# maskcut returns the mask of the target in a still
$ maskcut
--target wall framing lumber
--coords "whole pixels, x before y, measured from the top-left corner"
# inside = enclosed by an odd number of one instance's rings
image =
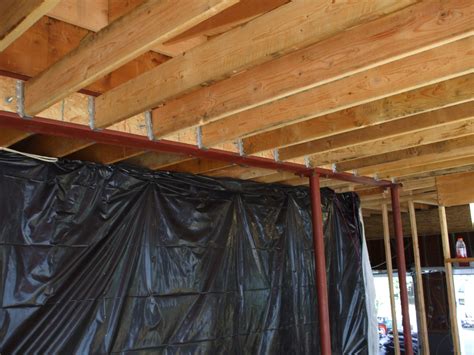
[[[83,88],[149,50],[153,45],[164,42],[216,13],[237,2],[239,0],[203,0],[171,2],[155,0],[149,0],[100,31],[90,35],[81,42],[78,47],[39,75],[26,83],[25,90],[25,112],[31,116],[35,115],[74,92]],[[155,21],[158,16],[161,21]]]
[[[40,19],[44,15],[45,15],[59,3],[59,0],[2,0],[0,3],[0,53],[4,50]]]

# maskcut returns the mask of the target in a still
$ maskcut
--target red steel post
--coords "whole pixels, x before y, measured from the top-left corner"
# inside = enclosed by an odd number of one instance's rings
[[[402,224],[400,205],[399,190],[400,186],[397,184],[392,184],[391,189],[392,210],[394,227],[396,242],[398,273],[399,283],[402,314],[402,319],[404,339],[404,344],[405,354],[409,355],[413,355],[413,348],[410,323],[407,286],[406,277],[406,264],[404,246]]]
[[[318,309],[320,336],[320,344],[321,354],[326,355],[331,354],[330,322],[329,317],[329,309],[326,272],[325,249],[324,245],[323,222],[321,203],[320,187],[319,174],[313,174],[309,177],[310,181],[311,204],[312,210],[312,225],[315,260],[315,265],[316,285],[318,301]]]

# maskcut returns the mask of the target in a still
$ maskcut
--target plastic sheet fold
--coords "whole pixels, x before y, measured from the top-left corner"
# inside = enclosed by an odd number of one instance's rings
[[[319,352],[319,339],[309,192],[307,188],[264,184],[175,173],[155,172],[124,166],[110,166],[63,160],[56,163],[41,162],[10,153],[0,152],[0,287],[0,353],[5,354],[109,354],[113,353],[212,354],[313,354]],[[358,197],[351,193],[341,195],[324,188],[322,196],[333,353],[340,354],[368,353],[369,321],[363,268],[362,235]]]

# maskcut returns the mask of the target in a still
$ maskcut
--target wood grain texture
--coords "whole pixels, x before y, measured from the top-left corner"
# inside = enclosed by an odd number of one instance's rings
[[[205,124],[230,115],[339,79],[387,62],[392,61],[473,33],[471,24],[474,19],[474,4],[470,1],[463,0],[448,3],[444,1],[430,1],[411,6],[392,14],[338,33],[309,47],[255,67],[228,79],[200,89],[168,102],[154,110],[154,124],[157,137],[188,127]],[[380,12],[373,12],[374,16],[380,15]]]
[[[165,101],[199,87],[230,76],[250,67],[318,41],[347,28],[376,13],[382,13],[388,9],[402,6],[408,1],[379,1],[367,0],[341,4],[330,1],[309,1],[299,0],[287,4],[257,18],[243,26],[235,28],[189,51],[184,55],[176,57],[161,66],[101,96],[96,103],[97,122],[100,127],[104,127],[136,113],[156,107]],[[331,16],[331,22],[324,21]]]
[[[382,171],[397,170],[406,167],[415,166],[419,164],[425,164],[441,160],[453,159],[465,156],[474,155],[474,135],[469,135],[464,137],[423,145],[382,154],[380,154],[339,163],[336,164],[337,171],[346,171],[357,170],[357,174],[366,175],[373,174]]]
[[[4,51],[0,53],[0,70],[29,77],[33,77],[41,73],[79,45],[80,41],[90,33],[86,30],[48,17],[43,17]],[[146,71],[166,61],[168,57],[152,52],[147,52],[84,88],[90,91],[98,93],[102,93],[113,88]]]
[[[19,37],[43,16],[56,6],[59,2],[59,0],[2,0],[0,3],[0,53]]]
[[[300,144],[293,145],[279,150],[279,156],[281,160],[286,160],[298,157],[335,150],[345,147],[354,147],[360,144],[365,144],[382,139],[386,139],[415,132],[429,128],[439,127],[451,123],[474,118],[474,102],[471,101],[466,103],[428,112],[422,113],[376,125],[330,136]]]
[[[108,0],[61,0],[58,5],[53,8],[47,15],[50,17],[66,22],[70,24],[96,32],[100,30],[108,25]]]
[[[149,50],[154,45],[164,42],[234,3],[238,0],[197,0],[190,2],[183,1],[171,2],[155,0],[150,0],[119,19],[97,33],[91,34],[80,43],[78,47],[25,85],[25,112],[33,116],[71,93],[83,88]]]
[[[261,151],[293,145],[314,139],[318,139],[345,132],[382,123],[420,113],[434,110],[468,101],[474,99],[474,74],[463,76],[385,98],[325,115],[258,134],[243,139],[244,150],[248,155]]]
[[[467,173],[445,176],[440,176],[436,178],[436,184],[438,192],[438,196],[439,204],[443,206],[452,206],[468,204],[474,201],[474,172],[469,172]]]
[[[268,104],[235,114],[202,127],[203,141],[204,146],[209,147],[221,142],[251,135],[259,132],[276,128],[294,122],[294,123],[369,102],[459,76],[474,72],[474,36],[442,46],[371,69],[279,100]]]
[[[469,119],[444,125],[439,127],[429,128],[413,133],[404,134],[385,139],[386,138],[366,143],[358,144],[357,146],[338,149],[311,156],[310,160],[314,166],[335,163],[346,160],[350,160],[359,158],[408,148],[417,146],[465,136],[469,136],[474,134],[474,119]]]

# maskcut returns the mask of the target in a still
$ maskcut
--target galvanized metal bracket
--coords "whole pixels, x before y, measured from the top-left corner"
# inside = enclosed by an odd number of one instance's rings
[[[279,153],[279,152],[278,148],[277,148],[273,150],[273,155],[274,159],[276,162],[280,162]]]
[[[88,107],[89,121],[89,125],[92,130],[96,130],[95,123],[95,97],[91,96],[88,96]]]
[[[243,145],[243,141],[242,139],[238,139],[236,142],[236,143],[238,150],[240,156],[245,156],[244,146]]]
[[[155,139],[154,133],[153,131],[152,112],[150,111],[146,111],[145,114],[145,119],[147,134],[149,140],[154,141]]]
[[[202,128],[203,127],[200,126],[196,127],[196,137],[197,145],[199,149],[207,149],[203,146],[202,137]]]
[[[24,100],[24,81],[20,80],[16,80],[16,92],[17,108],[17,112],[20,117],[24,119],[30,119],[33,117],[26,115],[25,111]]]

